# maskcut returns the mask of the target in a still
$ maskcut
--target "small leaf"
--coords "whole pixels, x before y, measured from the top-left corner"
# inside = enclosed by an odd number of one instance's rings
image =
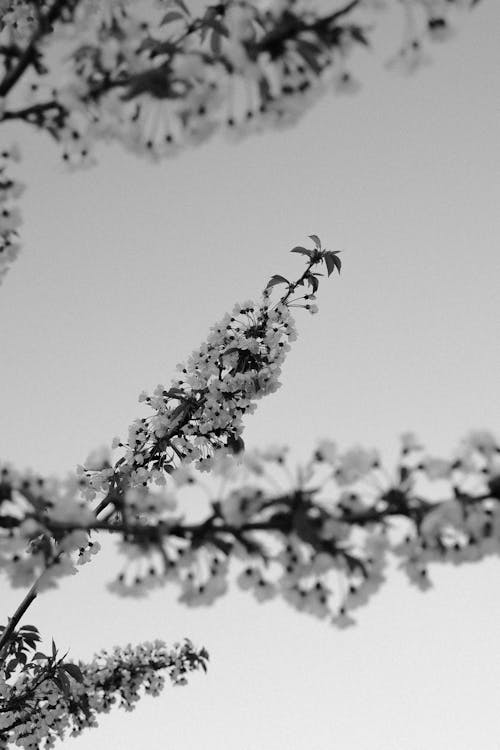
[[[71,694],[71,685],[68,678],[66,674],[61,667],[57,672],[57,677],[55,680],[62,690],[63,693],[66,698],[69,698]]]
[[[268,283],[266,287],[266,289],[268,289],[278,284],[282,284],[283,283],[287,284],[291,283],[284,277],[276,274],[272,276]]]
[[[328,275],[329,277],[336,268],[340,274],[341,266],[341,261],[336,252],[330,251],[325,252],[324,260],[328,271]]]
[[[313,241],[315,244],[317,249],[320,250],[321,250],[321,242],[318,236],[313,234],[309,236]]]
[[[160,26],[162,26],[175,21],[185,19],[185,15],[178,11],[170,11],[160,20]]]
[[[39,634],[39,633],[38,629],[34,626],[30,625],[25,625],[20,628],[20,631],[29,631],[34,633]]]
[[[55,659],[57,654],[57,651],[55,643],[53,637],[52,640],[52,658]]]
[[[84,678],[82,673],[80,669],[76,664],[70,663],[63,664],[63,668],[72,678],[81,683],[83,683]]]
[[[291,251],[292,253],[296,253],[306,255],[310,258],[312,258],[314,254],[315,251],[308,249],[305,248],[301,246],[295,246]]]
[[[319,286],[319,282],[315,275],[311,274],[307,274],[305,278],[315,294]]]
[[[18,659],[17,658],[13,658],[8,662],[7,663],[5,668],[6,672],[10,673],[14,671],[18,665],[19,663]]]

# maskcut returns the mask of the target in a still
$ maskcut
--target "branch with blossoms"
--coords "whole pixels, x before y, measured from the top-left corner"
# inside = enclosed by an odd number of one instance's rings
[[[15,639],[10,642],[10,657],[0,668],[0,748],[3,750],[14,744],[26,748],[49,748],[54,746],[56,740],[81,734],[84,729],[98,726],[97,715],[109,712],[115,705],[131,712],[143,695],[159,696],[165,685],[165,673],[174,686],[187,685],[187,674],[201,668],[206,672],[209,655],[205,649],[196,649],[188,638],[168,649],[162,641],[147,642],[134,647],[115,648],[97,654],[91,662],[66,662],[66,655],[60,658],[53,640],[51,652],[46,654],[36,650],[40,637],[35,626],[25,625],[17,631]]]
[[[5,99],[0,121],[18,120],[46,131],[63,145],[64,158],[68,161],[88,160],[92,141],[114,139],[135,151],[162,157],[204,140],[221,128],[240,135],[294,122],[327,90],[349,91],[358,87],[347,62],[356,48],[369,48],[380,10],[396,8],[404,14],[403,38],[388,66],[411,72],[427,60],[427,43],[446,39],[453,31],[453,11],[477,4],[472,0],[453,0],[437,6],[424,0],[409,0],[401,5],[373,0],[352,0],[328,13],[294,2],[272,0],[261,7],[244,0],[227,0],[207,6],[199,16],[193,16],[183,0],[161,0],[153,2],[98,4],[85,0],[43,2],[39,14],[33,12],[32,3],[7,2],[0,29],[0,68],[0,96]],[[53,47],[65,53],[55,66],[50,60]]]
[[[180,465],[172,474],[176,489],[164,497],[163,509],[158,502],[158,494],[145,488],[130,495],[128,523],[117,517],[86,524],[53,521],[47,524],[47,532],[56,537],[61,534],[104,533],[120,537],[119,550],[128,562],[108,588],[123,596],[144,596],[155,588],[172,585],[180,589],[179,601],[191,607],[210,605],[227,592],[231,568],[238,570],[236,580],[241,589],[250,590],[259,602],[281,595],[294,609],[315,615],[343,628],[354,623],[351,611],[367,602],[383,583],[389,555],[395,557],[413,584],[424,591],[431,585],[428,565],[438,563],[462,564],[500,553],[500,444],[490,432],[471,432],[448,460],[428,455],[412,433],[403,435],[399,460],[392,474],[384,468],[377,452],[356,447],[341,453],[332,441],[321,441],[306,464],[293,470],[287,464],[285,448],[242,452],[236,455],[217,453],[211,471],[216,482],[209,486],[191,466]],[[191,523],[177,513],[185,486],[196,487],[206,495],[207,511],[203,519]],[[80,555],[87,558],[90,552],[82,549]]]
[[[158,490],[180,466],[185,470],[192,465],[200,471],[210,471],[216,455],[243,451],[243,418],[254,411],[259,399],[278,390],[281,368],[291,344],[297,336],[290,308],[301,307],[312,313],[316,312],[315,296],[322,273],[314,269],[324,264],[328,276],[341,268],[339,253],[323,249],[319,238],[312,234],[313,249],[296,246],[292,251],[306,258],[306,268],[294,282],[275,274],[265,288],[260,303],[249,301],[237,305],[212,328],[207,340],[178,368],[180,376],[167,388],[159,384],[151,396],[144,392],[138,399],[154,411],[153,415],[135,420],[130,427],[126,441],[115,439],[112,446],[123,454],[111,465],[108,451],[96,452],[66,480],[46,479],[27,473],[22,474],[5,465],[0,468],[0,562],[13,585],[30,585],[37,576],[44,575],[38,588],[50,586],[59,576],[75,573],[71,552],[81,550],[80,563],[88,560],[98,549],[85,531],[97,522],[105,524],[118,521],[127,528],[140,510],[162,513],[170,507],[169,495]],[[287,290],[277,300],[273,295],[280,284]],[[73,525],[74,531],[66,533],[64,524]]]
[[[379,12],[385,8],[404,13],[404,35],[396,52],[386,66],[410,73],[429,61],[428,44],[445,39],[453,33],[454,17],[459,8],[474,6],[478,0],[452,0],[437,6],[425,0],[385,3],[381,0],[353,0],[327,14],[293,0],[270,0],[261,7],[245,0],[226,0],[207,6],[199,17],[193,15],[183,0],[99,3],[88,0],[43,0],[39,2],[4,0],[0,14],[0,123],[20,122],[46,133],[62,147],[62,157],[68,166],[92,165],[95,143],[115,141],[134,153],[160,160],[206,140],[220,130],[233,139],[272,128],[293,125],[327,92],[354,92],[360,86],[349,69],[349,61],[357,49],[369,50]],[[21,220],[17,207],[3,212],[0,221],[0,282],[19,251],[16,232]],[[0,186],[0,202],[15,191]]]
[[[153,487],[163,487],[173,474],[192,469],[207,472],[222,455],[239,455],[243,450],[243,416],[253,411],[257,400],[277,390],[282,365],[296,333],[290,308],[301,307],[315,314],[315,294],[323,274],[316,269],[324,265],[328,276],[342,268],[339,253],[323,249],[319,237],[311,234],[312,248],[297,246],[291,251],[306,258],[306,268],[294,282],[275,274],[264,289],[260,303],[249,301],[237,306],[213,327],[208,338],[179,369],[183,376],[168,387],[158,386],[151,397],[144,393],[139,399],[155,411],[153,416],[137,419],[130,427],[127,442],[116,440],[113,446],[124,454],[111,466],[108,452],[96,451],[76,473],[63,481],[19,473],[6,465],[0,466],[0,564],[13,586],[32,585],[8,623],[0,629],[0,691],[5,700],[0,706],[0,725],[6,740],[36,748],[45,737],[50,746],[54,736],[62,736],[70,725],[76,733],[84,726],[94,726],[94,712],[108,709],[117,690],[127,708],[138,698],[138,686],[146,682],[146,692],[157,692],[159,682],[150,673],[170,666],[163,661],[142,660],[136,679],[128,669],[125,689],[114,668],[107,683],[84,682],[88,670],[60,661],[37,652],[29,661],[28,652],[40,640],[34,626],[17,626],[40,592],[56,585],[57,578],[77,572],[75,565],[88,562],[100,548],[92,533],[121,527],[125,538],[137,541],[138,526],[152,516],[158,518],[171,506],[168,494]],[[160,522],[152,541],[166,564],[167,560]],[[191,664],[204,666],[205,650],[196,655],[188,645],[185,657]],[[81,698],[96,693],[98,687],[104,697],[82,708]],[[68,675],[85,686],[83,692],[70,682]],[[277,299],[273,296],[280,285],[286,289]],[[27,718],[34,710],[38,718],[32,721]],[[101,680],[104,667],[97,670]]]

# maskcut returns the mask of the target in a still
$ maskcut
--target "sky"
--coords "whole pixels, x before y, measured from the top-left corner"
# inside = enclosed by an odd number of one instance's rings
[[[175,376],[175,368],[204,338],[211,324],[235,303],[258,295],[272,273],[301,273],[300,260],[288,251],[315,232],[331,250],[342,250],[343,273],[321,284],[318,316],[297,310],[299,336],[283,368],[282,389],[262,402],[245,424],[246,445],[288,444],[297,459],[306,458],[318,438],[329,437],[345,448],[355,443],[380,449],[391,465],[401,433],[412,428],[434,455],[448,456],[468,429],[485,427],[500,434],[498,281],[499,275],[499,47],[500,3],[484,0],[463,23],[455,38],[435,48],[432,64],[409,78],[385,71],[382,56],[367,55],[358,61],[363,90],[351,97],[325,97],[294,129],[271,132],[233,144],[219,138],[159,165],[141,161],[113,146],[101,151],[95,168],[67,175],[54,145],[20,126],[5,128],[2,137],[19,141],[25,157],[18,174],[29,186],[23,198],[23,252],[0,289],[1,413],[0,455],[19,466],[61,476],[84,460],[90,450],[122,434],[139,412],[137,394]],[[277,602],[259,605],[235,588],[210,609],[186,610],[167,589],[141,601],[117,599],[104,588],[119,566],[114,550],[106,548],[88,567],[36,601],[26,619],[76,658],[88,659],[100,648],[161,637],[169,644],[187,635],[212,654],[208,676],[194,675],[186,688],[167,688],[159,699],[145,698],[134,713],[115,712],[72,743],[74,750],[102,750],[112,743],[123,748],[278,750],[500,750],[500,691],[498,558],[456,568],[430,568],[435,587],[424,594],[410,587],[400,571],[392,572],[385,586],[359,614],[357,626],[341,632]],[[2,618],[14,610],[23,592],[8,590],[4,579],[0,583]]]

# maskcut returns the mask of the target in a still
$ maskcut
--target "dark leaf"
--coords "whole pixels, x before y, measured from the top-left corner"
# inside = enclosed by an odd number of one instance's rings
[[[313,234],[309,236],[313,241],[315,244],[317,249],[320,250],[321,250],[321,242],[318,236]]]
[[[336,268],[340,274],[341,265],[341,261],[336,252],[330,251],[326,251],[324,258],[328,273],[329,277]]]
[[[280,275],[273,275],[269,281],[267,285],[266,289],[270,288],[278,284],[283,284],[281,283],[289,284],[289,282],[287,279]]]
[[[52,658],[55,659],[57,654],[57,651],[55,643],[53,637],[52,640]]]
[[[160,20],[160,26],[162,26],[175,21],[179,20],[183,20],[186,16],[184,14],[178,11],[170,11]]]
[[[30,625],[25,625],[20,628],[20,631],[27,631],[39,634],[39,633],[38,629],[34,626]]]
[[[32,660],[46,660],[50,658],[46,655],[40,652],[36,652],[32,657]]]
[[[54,681],[58,684],[66,698],[69,698],[71,694],[71,685],[67,676],[63,669],[64,668],[59,668],[57,672],[57,677]]]
[[[312,289],[313,293],[317,293],[316,292],[319,286],[319,282],[315,275],[311,274],[307,274],[305,278],[309,284]]]
[[[312,258],[314,254],[315,251],[308,249],[305,248],[301,246],[295,246],[291,251],[292,253],[296,253],[306,255],[310,258]]]
[[[76,664],[70,663],[64,663],[63,668],[72,678],[81,683],[83,683],[84,678],[82,673],[80,669]]]
[[[15,670],[19,663],[18,659],[16,658],[12,658],[14,659],[9,660],[6,665],[5,668],[6,672],[10,674],[12,672]]]

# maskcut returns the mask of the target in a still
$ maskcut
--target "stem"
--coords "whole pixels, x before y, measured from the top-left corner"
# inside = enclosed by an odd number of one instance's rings
[[[18,623],[38,595],[38,586],[45,572],[44,570],[43,572],[33,584],[29,590],[13,615],[9,620],[6,628],[0,638],[0,664],[4,661],[4,657],[2,657],[2,652],[7,645]]]

